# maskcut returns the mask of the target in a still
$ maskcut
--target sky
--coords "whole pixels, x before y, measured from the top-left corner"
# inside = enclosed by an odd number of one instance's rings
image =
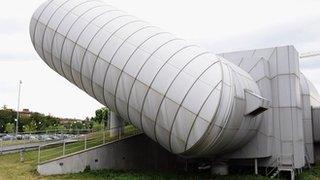
[[[105,0],[110,4],[116,7],[162,28],[180,37],[201,45],[215,53],[288,45],[294,45],[299,52],[306,52],[320,50],[320,2],[315,0],[198,0]],[[22,79],[21,104],[20,109],[25,108],[59,117],[76,118],[92,117],[96,109],[102,107],[102,105],[53,71],[42,61],[33,48],[29,36],[29,22],[34,11],[45,0],[0,0],[0,106],[6,105],[12,109],[17,109],[18,82]],[[300,60],[301,71],[315,84],[316,88],[320,91],[320,56],[318,57]]]

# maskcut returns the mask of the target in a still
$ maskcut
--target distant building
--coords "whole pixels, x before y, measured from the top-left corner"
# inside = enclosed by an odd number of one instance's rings
[[[64,118],[59,118],[60,125],[61,124],[67,124],[77,122],[83,122],[83,120],[79,119]]]
[[[24,109],[21,111],[19,111],[19,116],[22,117],[30,117],[31,116],[33,112],[32,112],[28,109]]]

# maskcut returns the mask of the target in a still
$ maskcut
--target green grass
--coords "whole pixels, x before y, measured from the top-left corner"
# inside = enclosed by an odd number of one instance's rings
[[[173,173],[166,173],[154,172],[130,171],[119,171],[105,170],[102,170],[98,171],[93,171],[74,174],[55,176],[46,177],[46,178],[51,179],[95,179],[100,180],[105,179],[128,180],[168,180],[168,179],[173,180],[177,179],[178,180],[183,179],[188,180],[207,179],[230,180],[266,180],[270,178],[268,178],[260,176],[249,175],[215,176],[211,176],[207,174],[183,173],[185,172]]]
[[[183,173],[185,172],[175,173],[146,172],[138,171],[114,171],[110,170],[90,171],[86,171],[81,173],[73,174],[50,176],[40,176],[36,171],[37,151],[30,151],[26,153],[26,157],[24,162],[20,162],[20,158],[18,153],[5,155],[0,156],[0,162],[1,166],[0,171],[0,179],[6,180],[11,179],[50,179],[54,180],[59,179],[73,179],[96,180],[105,179],[128,180],[151,180],[156,179],[160,180],[173,179],[188,179],[192,180],[199,179],[210,179],[233,180],[267,180],[268,178],[260,176],[248,175],[241,175],[219,176],[211,176],[207,174]]]
[[[309,180],[320,180],[320,163],[316,164],[313,168],[312,166],[312,169],[305,170],[300,174],[298,175],[298,179]]]
[[[37,164],[38,160],[38,150],[34,151],[26,151],[24,154],[24,161],[20,163],[20,155],[19,153],[0,155],[0,180],[5,179],[52,179],[51,177],[44,177],[37,174],[36,169]],[[62,156],[63,152],[63,148],[62,143],[58,145],[48,146],[41,150],[41,162]],[[88,135],[87,138],[87,142],[86,147],[89,148],[99,145],[103,144],[104,137],[102,132],[96,132]],[[65,151],[65,155],[69,154],[84,150],[85,145],[84,140],[84,136],[77,142],[66,144]],[[129,136],[136,133],[138,131],[132,126],[125,127],[123,138],[124,137]],[[106,132],[105,141],[108,142],[117,139],[116,137],[113,138],[109,137],[108,132]],[[70,177],[64,176],[55,176],[53,179],[70,179]],[[73,179],[78,179],[77,177]]]
[[[7,141],[3,141],[1,142],[3,147],[17,145],[29,143],[39,142],[39,140],[11,140]]]

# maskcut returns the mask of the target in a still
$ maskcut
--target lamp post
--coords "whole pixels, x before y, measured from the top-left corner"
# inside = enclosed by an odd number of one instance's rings
[[[19,117],[19,112],[20,104],[20,100],[21,86],[22,82],[20,79],[19,83],[18,98],[17,112],[17,116],[15,120],[16,122],[16,134],[15,132],[16,136],[18,135],[18,131]]]

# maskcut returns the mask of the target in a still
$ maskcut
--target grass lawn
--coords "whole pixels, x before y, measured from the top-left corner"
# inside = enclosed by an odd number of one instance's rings
[[[298,175],[298,179],[305,180],[320,180],[320,163],[319,163],[317,164],[313,167],[314,168],[308,170],[304,170],[301,174]]]
[[[29,143],[39,142],[39,140],[11,140],[7,141],[3,141],[1,142],[3,147],[17,145]]]

